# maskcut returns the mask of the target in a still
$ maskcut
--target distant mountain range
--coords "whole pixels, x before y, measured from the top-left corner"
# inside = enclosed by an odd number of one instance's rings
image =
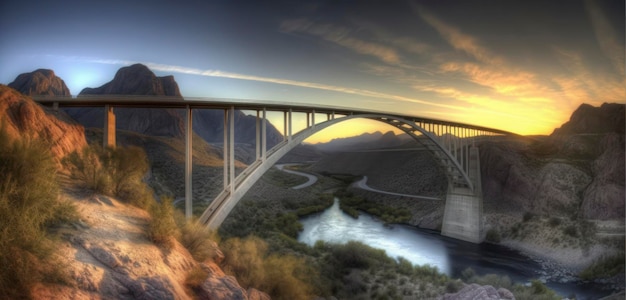
[[[84,88],[79,95],[145,95],[166,96],[183,99],[178,86],[173,76],[157,77],[147,66],[140,64],[136,64],[119,69],[112,81],[96,88]],[[115,108],[117,128],[123,130],[127,130],[148,135],[161,136],[181,137],[184,133],[184,119],[182,111],[174,109],[159,109]],[[20,74],[9,86],[14,88],[26,95],[46,95],[69,96],[70,92],[62,79],[56,76],[52,70],[39,69],[30,73]],[[221,143],[223,139],[223,112],[216,110],[195,110],[193,118],[194,132],[210,143]],[[256,117],[246,115],[240,111],[235,112],[235,143],[251,144],[255,143],[256,135]],[[103,108],[66,108],[65,111],[73,118],[86,127],[102,128],[104,115]],[[267,131],[268,146],[273,146],[282,141],[282,136],[272,124],[268,122]]]
[[[378,131],[373,133],[364,133],[357,136],[341,138],[337,138],[325,143],[320,143],[313,145],[320,150],[326,152],[333,152],[363,150],[367,150],[389,148],[398,147],[414,141],[408,135],[404,134],[396,135],[393,131],[389,131],[383,134],[382,132]]]

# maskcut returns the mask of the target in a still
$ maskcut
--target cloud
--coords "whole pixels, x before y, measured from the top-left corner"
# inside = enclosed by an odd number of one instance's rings
[[[475,38],[462,32],[456,28],[445,23],[435,16],[423,8],[413,4],[413,7],[420,17],[436,30],[448,43],[456,49],[463,51],[472,56],[476,59],[481,62],[492,64],[498,64],[502,62],[501,59],[495,56],[485,48],[479,45],[479,44]]]
[[[390,47],[377,43],[366,41],[349,36],[351,30],[345,27],[328,24],[318,24],[305,19],[294,19],[284,21],[280,27],[280,31],[287,33],[303,33],[319,37],[325,40],[336,44],[361,54],[373,56],[387,63],[394,64],[400,63],[400,57],[396,50]]]
[[[590,18],[595,35],[601,49],[604,54],[610,61],[619,74],[623,76],[625,73],[625,50],[624,45],[617,40],[617,34],[607,20],[608,20],[605,15],[596,2],[590,0],[586,0],[585,5]]]
[[[118,65],[131,65],[137,63],[143,64],[153,70],[201,76],[225,78],[262,82],[285,85],[308,88],[330,91],[361,96],[373,98],[390,100],[420,104],[457,110],[465,110],[466,108],[458,106],[432,102],[394,94],[383,93],[364,89],[358,89],[317,83],[298,81],[286,79],[242,74],[209,69],[206,70],[181,66],[162,64],[150,62],[141,62],[126,60],[93,58],[83,57],[59,57],[67,60],[94,63]]]

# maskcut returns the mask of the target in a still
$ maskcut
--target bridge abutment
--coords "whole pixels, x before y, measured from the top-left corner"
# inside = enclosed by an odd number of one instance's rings
[[[483,213],[481,184],[479,154],[477,147],[471,147],[469,154],[469,176],[474,186],[474,190],[467,188],[456,187],[450,185],[447,192],[444,215],[441,232],[442,235],[475,243],[479,243],[483,241],[484,237],[483,232]]]

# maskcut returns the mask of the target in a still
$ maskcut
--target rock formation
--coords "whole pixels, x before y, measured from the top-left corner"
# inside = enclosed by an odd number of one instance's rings
[[[32,99],[9,87],[4,85],[0,85],[0,126],[4,126],[10,135],[14,137],[21,136],[27,136],[33,139],[40,139],[51,145],[50,149],[55,158],[60,159],[66,155],[85,146],[86,144],[83,126],[77,123],[61,111],[56,112],[49,108],[43,107],[34,102]]]
[[[149,68],[141,64],[136,64],[129,66],[120,68],[116,74],[113,80],[97,88],[84,88],[79,95],[101,95],[105,94],[130,95],[144,95],[169,96],[182,98],[177,84],[172,76],[157,77]]]
[[[65,237],[60,243],[59,253],[63,258],[66,271],[69,273],[68,284],[38,284],[33,291],[33,298],[40,299],[210,299],[215,300],[246,299],[269,299],[268,295],[254,289],[244,290],[234,277],[225,275],[217,264],[224,258],[214,242],[211,246],[215,254],[205,262],[197,262],[179,242],[174,239],[172,249],[166,250],[158,247],[150,241],[145,231],[150,218],[149,214],[144,210],[118,202],[115,198],[99,195],[73,199],[81,212],[81,221],[60,229]],[[190,286],[188,279],[191,271],[201,269],[207,274],[196,286]],[[75,198],[71,194],[67,198]]]
[[[559,128],[555,129],[552,136],[559,136],[571,134],[583,134],[616,133],[620,133],[624,134],[625,130],[625,105],[616,103],[605,103],[598,107],[594,107],[588,104],[582,104],[572,115],[569,121],[565,123]]]
[[[26,95],[65,96],[71,96],[70,91],[62,79],[56,76],[52,70],[46,69],[39,69],[29,73],[25,73],[21,74],[12,82],[8,85],[11,87]]]
[[[605,220],[624,218],[625,179],[624,174],[625,149],[624,144],[624,104],[603,104],[600,108],[584,104],[573,113],[570,120],[548,137],[532,142],[528,141],[487,142],[481,145],[481,167],[484,199],[488,207],[500,207],[504,210],[530,211],[536,213],[551,212],[551,214],[564,216],[579,211],[584,218]]]
[[[98,88],[86,88],[81,91],[79,96],[105,95],[143,95],[166,96],[183,99],[178,86],[173,76],[157,77],[149,68],[140,63],[119,69],[113,80]],[[183,110],[151,108],[144,109],[126,108],[115,108],[117,129],[127,130],[149,135],[179,137],[184,135],[184,115]],[[193,122],[194,132],[210,143],[223,143],[223,110],[194,110]],[[235,143],[251,144],[255,143],[256,117],[246,115],[240,111],[236,111],[235,116]],[[86,127],[102,128],[104,112],[102,108],[70,108],[65,110],[75,119]],[[267,145],[271,147],[282,141],[282,136],[275,127],[268,123],[267,130]]]

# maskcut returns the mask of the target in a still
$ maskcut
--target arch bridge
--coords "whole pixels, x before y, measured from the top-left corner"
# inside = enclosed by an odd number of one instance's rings
[[[312,135],[328,127],[351,119],[362,118],[382,122],[403,131],[430,151],[445,170],[448,180],[448,186],[441,234],[476,243],[481,242],[484,236],[482,228],[482,198],[478,149],[475,144],[475,139],[496,135],[515,135],[506,131],[461,123],[401,114],[349,108],[289,103],[273,103],[269,101],[245,101],[199,98],[181,98],[157,96],[107,95],[75,97],[53,97],[33,96],[34,100],[42,104],[51,105],[55,110],[61,107],[104,107],[104,146],[115,146],[115,120],[114,107],[133,108],[171,108],[184,109],[185,123],[185,216],[192,217],[192,112],[196,109],[215,109],[224,111],[223,176],[223,185],[219,194],[209,205],[198,219],[210,228],[217,229],[239,201],[258,179],[282,157],[296,146]],[[256,159],[237,175],[235,171],[235,110],[256,112]],[[266,139],[268,112],[282,112],[283,122],[283,141],[269,148]],[[296,113],[306,118],[306,126],[297,132],[293,131],[294,123],[293,118]]]

